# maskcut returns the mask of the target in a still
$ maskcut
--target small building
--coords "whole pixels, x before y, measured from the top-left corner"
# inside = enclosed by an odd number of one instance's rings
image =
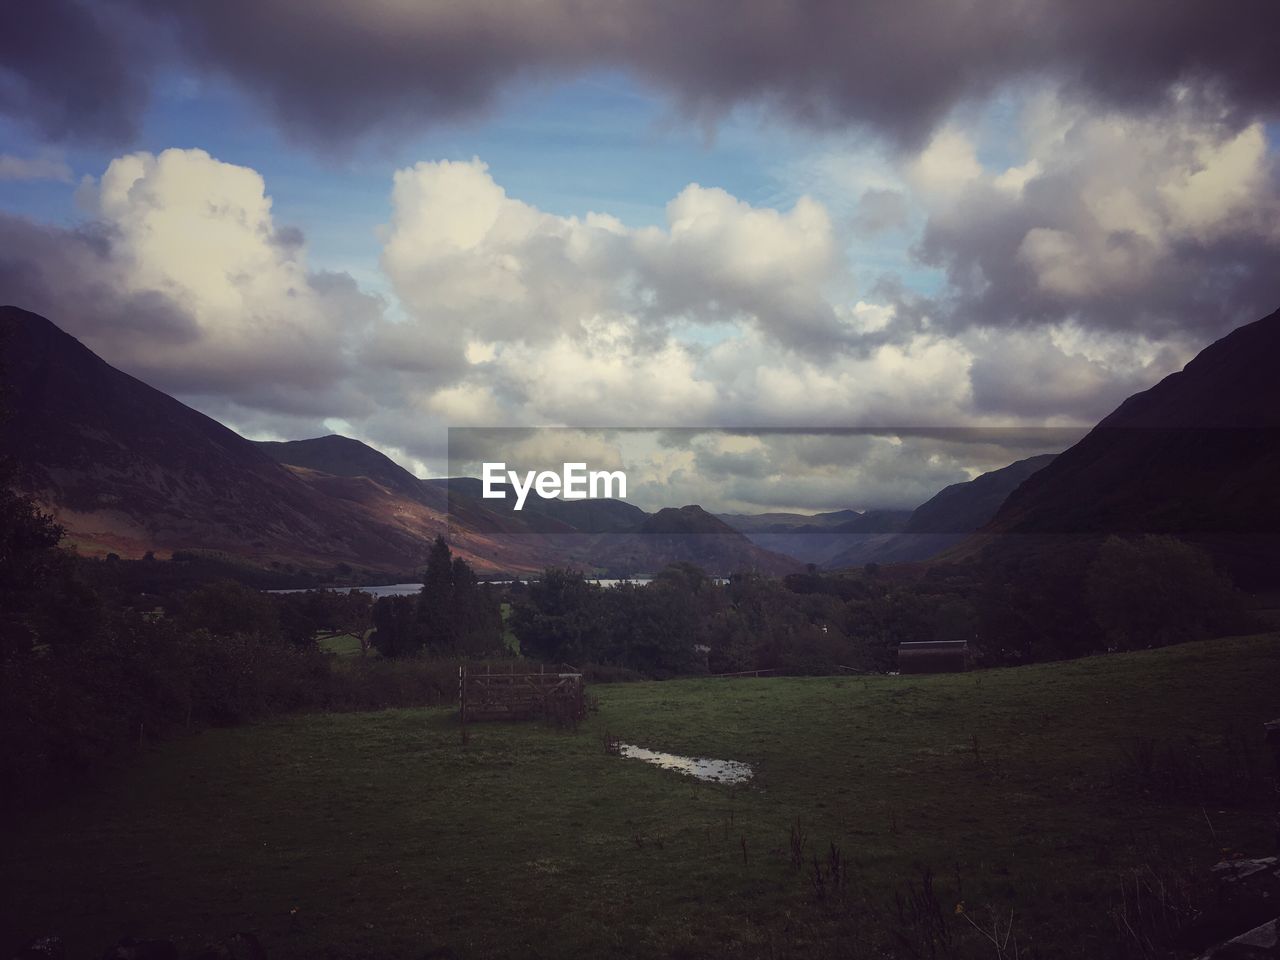
[[[900,674],[912,674],[954,672],[962,672],[967,669],[969,658],[968,640],[945,640],[938,641],[904,642],[898,645],[898,669]]]

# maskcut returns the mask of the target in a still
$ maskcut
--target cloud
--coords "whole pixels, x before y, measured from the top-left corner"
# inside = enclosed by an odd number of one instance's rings
[[[136,18],[124,6],[67,0],[43,0],[37,3],[20,3],[5,11],[5,29],[0,32],[0,112],[30,126],[49,140],[120,144],[136,135],[147,96],[147,74],[129,36],[139,29]]]
[[[955,330],[971,326],[1023,327],[1069,323],[1085,328],[1144,334],[1158,339],[1199,340],[1270,312],[1280,300],[1280,278],[1273,269],[1280,243],[1280,172],[1261,123],[1232,126],[1220,101],[1185,94],[1181,102],[1165,114],[1147,117],[1118,113],[1092,113],[1054,97],[1035,100],[1024,118],[1028,155],[1023,164],[1001,171],[959,164],[966,174],[939,188],[936,178],[926,177],[917,195],[928,215],[917,253],[924,263],[945,270],[949,287],[934,308],[935,319]],[[962,148],[936,141],[924,153]]]
[[[1195,332],[1163,333],[1056,319],[1008,331],[993,323],[963,323],[938,303],[893,296],[845,300],[836,281],[845,267],[838,233],[824,205],[804,197],[786,210],[750,205],[720,189],[691,184],[669,202],[665,225],[632,229],[606,214],[559,217],[508,195],[480,161],[419,163],[395,175],[381,261],[395,309],[363,291],[349,275],[311,270],[302,232],[276,221],[266,184],[257,172],[190,149],[122,155],[78,192],[90,220],[71,229],[0,215],[0,298],[44,313],[121,368],[257,436],[299,437],[340,429],[373,443],[417,470],[437,473],[447,468],[447,426],[528,426],[805,428],[813,437],[768,434],[756,447],[737,439],[653,447],[637,491],[650,502],[705,499],[728,509],[777,505],[815,509],[915,505],[943,485],[1036,451],[1020,438],[960,437],[950,428],[1085,423],[1187,360]],[[1238,134],[1204,146],[1212,162],[1152,182],[1179,228],[1220,243],[1224,225],[1208,214],[1203,191],[1227,192],[1256,165]],[[1046,152],[1041,174],[1029,165],[1022,185],[980,168],[959,185],[911,197],[912,204],[934,203],[930,217],[952,217],[979,190],[1013,205],[1060,169]],[[850,426],[929,428],[910,444],[839,435]],[[1075,220],[1042,222],[1065,233]]]
[[[94,219],[77,229],[54,228],[7,215],[0,219],[0,280],[8,298],[47,315],[108,359],[158,387],[185,395],[229,398],[246,406],[300,414],[343,413],[357,398],[342,388],[353,350],[380,315],[380,305],[344,274],[309,271],[298,234],[276,227],[263,180],[254,170],[218,161],[202,151],[169,149],[158,155],[137,152],[113,160],[99,180],[85,184],[78,193]]]
[[[861,235],[872,236],[906,226],[908,221],[908,203],[906,195],[902,191],[889,189],[872,188],[863,192],[858,201],[853,218],[853,228]]]
[[[420,370],[455,341],[453,365],[472,341],[482,346],[498,342],[549,343],[563,336],[587,335],[589,329],[618,341],[630,337],[659,343],[672,324],[703,325],[727,321],[756,327],[776,341],[798,349],[828,352],[849,335],[821,290],[840,264],[836,236],[824,207],[804,196],[788,211],[754,207],[719,189],[690,184],[666,206],[667,228],[630,229],[611,216],[558,217],[509,197],[479,161],[420,163],[395,173],[391,217],[381,262],[401,302],[414,317],[414,326],[390,329],[375,350],[391,364]]]
[[[331,145],[371,135],[398,135],[484,111],[509,90],[539,79],[562,79],[595,70],[622,70],[669,94],[686,115],[707,120],[745,102],[760,103],[795,121],[824,126],[861,125],[884,133],[899,143],[919,143],[958,103],[981,98],[1014,81],[1047,77],[1070,87],[1079,98],[1133,110],[1159,105],[1180,82],[1210,85],[1230,104],[1237,125],[1275,112],[1280,76],[1270,39],[1280,32],[1280,11],[1271,0],[1240,0],[1227,15],[1197,0],[1082,0],[1068,4],[1050,0],[903,0],[897,3],[664,0],[643,4],[614,0],[585,6],[573,0],[511,5],[501,0],[452,0],[415,4],[389,0],[352,4],[337,0],[228,0],[215,4],[170,4],[155,0],[119,0],[98,4],[50,0],[19,5],[0,51],[8,70],[0,105],[50,134],[129,137],[136,127],[151,62],[165,56],[229,79],[271,113],[279,127],[301,139]],[[126,36],[149,35],[148,55],[130,54]]]
[[[970,371],[973,412],[979,416],[1021,418],[1090,423],[1100,420],[1125,398],[1147,388],[1187,362],[1196,351],[1180,344],[1155,344],[1140,335],[1083,331],[1068,324],[1046,330],[980,331],[964,338],[975,356]]]
[[[16,181],[49,180],[63,182],[70,182],[72,178],[71,170],[64,160],[51,156],[21,157],[9,154],[0,154],[0,181]]]

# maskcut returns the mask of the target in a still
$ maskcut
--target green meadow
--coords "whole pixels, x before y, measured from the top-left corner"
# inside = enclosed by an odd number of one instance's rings
[[[1275,809],[1260,724],[1280,715],[1280,634],[957,675],[669,681],[591,687],[599,707],[575,733],[536,724],[472,725],[465,745],[450,709],[297,715],[248,727],[208,730],[152,748],[81,794],[4,828],[4,942],[49,932],[63,935],[73,958],[95,956],[121,936],[168,937],[190,944],[251,930],[277,958],[999,956],[986,931],[1023,957],[1127,956],[1137,949],[1123,927],[1156,888],[1165,911],[1184,909],[1210,864],[1226,855],[1272,853]],[[605,751],[607,733],[648,748],[748,762],[756,774],[744,785],[709,784]]]

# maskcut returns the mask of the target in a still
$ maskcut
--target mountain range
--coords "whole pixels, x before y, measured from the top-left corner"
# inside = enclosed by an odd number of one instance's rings
[[[810,516],[778,513],[759,515],[723,515],[722,519],[763,548],[833,569],[876,563],[883,564],[926,560],[957,544],[992,520],[1005,499],[1026,479],[1052,461],[1055,454],[1044,454],[1015,462],[1008,466],[947,487],[914,510],[837,511]]]
[[[481,500],[475,479],[422,480],[360,441],[334,436],[290,442],[254,442],[106,363],[49,320],[14,306],[0,308],[8,416],[0,426],[0,446],[16,466],[16,485],[55,515],[67,532],[67,542],[87,554],[133,556],[191,551],[220,553],[286,569],[340,568],[359,576],[413,575],[435,535],[446,535],[455,551],[485,574],[533,572],[554,565],[571,565],[598,574],[628,575],[656,571],[672,561],[689,560],[719,574],[748,569],[775,575],[800,569],[798,560],[763,550],[696,505],[651,514],[621,501],[566,502],[532,497],[520,514],[501,501]]]
[[[476,478],[420,479],[371,447],[341,435],[286,442],[252,442],[201,413],[112,367],[50,321],[14,306],[0,308],[9,418],[0,424],[0,442],[16,467],[16,484],[59,518],[72,544],[85,553],[130,556],[179,550],[216,552],[283,569],[343,569],[360,576],[410,575],[421,563],[428,543],[440,533],[483,574],[524,573],[564,564],[602,575],[635,575],[684,559],[719,574],[747,569],[778,576],[813,562],[826,568],[974,556],[1007,534],[1170,532],[1200,540],[1240,573],[1271,577],[1280,522],[1279,388],[1272,372],[1280,355],[1280,312],[1237,330],[1204,350],[1184,370],[1128,400],[1064,454],[1033,457],[946,488],[914,510],[715,516],[695,504],[648,512],[620,500],[567,501],[530,496],[521,512],[508,500],[483,499]]]

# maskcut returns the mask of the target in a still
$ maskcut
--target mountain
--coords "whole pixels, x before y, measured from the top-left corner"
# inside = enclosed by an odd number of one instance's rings
[[[912,512],[903,532],[916,535],[945,535],[968,534],[980,529],[993,518],[1010,495],[1027,479],[1047,466],[1056,458],[1057,454],[1045,454],[1017,461],[1006,467],[985,473],[969,481],[950,485]]]
[[[757,516],[723,515],[722,519],[743,532],[760,547],[832,569],[875,563],[881,564],[919,561],[933,557],[977,531],[992,519],[1007,497],[1026,479],[1049,464],[1056,455],[1048,454],[1028,458],[970,480],[950,485],[913,511],[882,510],[859,513],[848,511],[815,515],[771,514]]]
[[[501,503],[468,496],[472,481],[455,481],[461,489],[419,479],[364,443],[338,435],[291,442],[254,443],[171,397],[114,368],[47,319],[15,307],[0,307],[0,341],[4,346],[5,399],[11,416],[0,424],[0,447],[16,464],[15,483],[64,524],[68,542],[88,554],[167,554],[177,550],[217,551],[268,565],[334,572],[341,575],[406,576],[419,567],[432,538],[445,534],[456,552],[484,573],[530,573],[552,565],[573,565],[592,573],[657,571],[673,560],[698,559],[711,573],[789,569],[795,562],[762,551],[734,531],[703,543],[697,551],[671,541],[639,531],[650,515],[623,501],[534,501],[518,514]]]
[[[418,500],[422,495],[422,481],[385,455],[360,441],[338,435],[330,435],[324,437],[291,441],[257,441],[256,446],[277,462],[341,477],[366,477],[388,488]]]
[[[877,539],[867,538],[830,559],[826,565],[832,568],[861,565],[871,562],[882,564],[922,561],[933,558],[983,527],[993,517],[1009,495],[1029,477],[1052,462],[1056,455],[1046,454],[1017,461],[1006,467],[982,474],[971,480],[950,485],[913,511],[897,535]]]
[[[863,514],[854,510],[841,510],[810,515],[780,512],[773,512],[761,514],[718,514],[719,518],[733,528],[744,533],[800,533],[828,531],[861,518]]]
[[[894,535],[904,529],[911,516],[911,510],[873,510],[862,512],[844,510],[809,516],[777,513],[755,517],[748,515],[722,515],[721,519],[742,532],[758,546],[809,563],[828,565],[838,556],[857,550],[871,551],[892,539]]]
[[[483,483],[479,478],[460,477],[456,478],[422,480],[421,484],[430,489],[447,491],[449,502],[455,510],[472,509],[478,507],[506,515],[514,521],[521,521],[524,532],[569,533],[623,533],[637,530],[648,514],[640,508],[621,500],[609,498],[569,501],[553,498],[543,498],[531,489],[521,511],[514,511],[515,495],[508,486],[502,486],[503,498],[483,498]]]
[[[419,562],[419,543],[388,531],[371,530],[349,512],[332,508],[332,504],[247,440],[222,425],[111,366],[46,319],[13,307],[2,307],[0,321],[7,343],[4,361],[11,417],[0,425],[0,441],[16,463],[18,484],[54,513],[68,531],[70,541],[91,550],[113,550],[128,555],[185,548],[199,548],[277,560],[410,569]]]
[[[736,534],[733,528],[719,518],[696,505],[689,505],[679,508],[664,508],[644,520],[638,532],[646,534],[663,535],[710,535],[731,536]]]
[[[1151,533],[1183,536],[1208,547],[1241,583],[1280,583],[1280,377],[1280,311],[1239,328],[1206,348],[1183,368],[1149,389],[1129,398],[1080,441],[1022,484],[1007,500],[970,548],[997,535],[1128,534]]]
[[[664,508],[647,517],[635,532],[602,538],[594,553],[599,562],[611,569],[633,573],[653,573],[672,561],[693,563],[713,574],[752,571],[769,575],[781,575],[800,571],[802,564],[794,558],[764,549],[714,515],[695,504],[678,508]]]
[[[504,499],[481,499],[482,482],[474,478],[451,478],[447,480],[427,480],[424,484],[447,487],[451,514],[457,516],[481,503],[513,522],[526,525],[518,532],[538,534],[531,539],[551,545],[557,552],[557,564],[588,568],[610,575],[624,577],[655,573],[674,561],[696,563],[714,576],[747,570],[777,575],[797,571],[801,566],[795,559],[760,547],[698,505],[661,509],[652,515],[631,504],[615,499],[568,501],[539,497],[531,491],[520,512],[514,511],[514,495],[508,491]]]
[[[438,534],[448,535],[456,552],[486,572],[532,572],[556,558],[533,539],[502,540],[497,531],[451,524],[443,496],[424,495],[417,479],[363,443],[338,437],[282,444],[258,445],[167,395],[114,368],[47,319],[14,307],[0,307],[0,336],[5,346],[3,365],[11,417],[0,423],[0,447],[15,460],[17,485],[55,515],[67,532],[67,541],[89,555],[114,552],[126,557],[186,550],[218,551],[273,566],[348,570],[357,574],[406,576],[422,565],[427,545]]]

